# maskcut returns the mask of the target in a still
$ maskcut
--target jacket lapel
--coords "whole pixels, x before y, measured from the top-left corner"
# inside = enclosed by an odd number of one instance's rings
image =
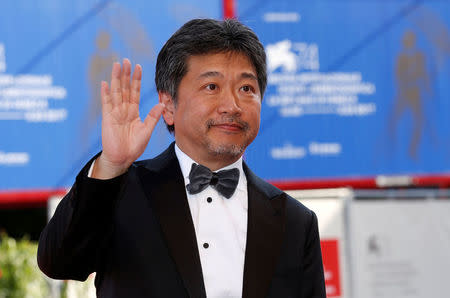
[[[195,232],[185,190],[184,181],[179,164],[174,151],[173,143],[166,151],[152,161],[151,169],[144,166],[139,166],[138,170],[144,190],[157,215],[159,216],[160,225],[168,247],[169,252],[172,257],[181,276],[188,293],[190,297],[206,297],[202,273]]]
[[[247,239],[244,270],[243,293],[243,298],[260,297],[266,297],[270,286],[280,252],[284,230],[285,214],[285,197],[284,193],[263,181],[251,172],[244,163],[244,171],[246,172],[248,184],[248,216]]]

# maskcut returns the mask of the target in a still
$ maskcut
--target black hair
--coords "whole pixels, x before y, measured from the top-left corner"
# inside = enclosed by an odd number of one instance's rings
[[[182,79],[187,72],[187,61],[190,56],[217,53],[235,52],[243,54],[248,57],[255,69],[262,98],[267,85],[266,56],[263,46],[256,35],[251,29],[234,19],[229,19],[221,21],[210,19],[193,19],[185,24],[173,34],[165,44],[159,53],[157,58],[155,78],[156,87],[158,92],[166,92],[171,96],[176,106],[178,88]],[[174,132],[174,125],[167,125],[169,131]]]

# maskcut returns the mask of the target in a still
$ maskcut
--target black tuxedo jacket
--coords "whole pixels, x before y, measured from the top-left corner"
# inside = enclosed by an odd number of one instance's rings
[[[95,281],[98,297],[196,297],[206,297],[195,232],[186,196],[183,177],[172,145],[156,158],[134,163],[126,174],[110,180],[88,179],[87,174],[91,161],[86,165],[77,177],[75,184],[59,205],[54,216],[41,234],[38,251],[38,263],[42,271],[51,278],[85,280],[91,272],[97,272]],[[300,203],[256,176],[243,164],[248,183],[248,225],[242,297],[251,298],[267,297],[282,298],[292,297],[319,298],[325,297],[323,270],[316,215]]]

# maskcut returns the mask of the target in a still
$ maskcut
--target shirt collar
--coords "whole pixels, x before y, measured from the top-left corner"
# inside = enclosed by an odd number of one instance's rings
[[[189,184],[189,174],[193,163],[197,163],[179,148],[175,142],[175,152],[185,181],[185,185]],[[224,170],[234,168],[238,168],[240,172],[239,178],[239,182],[237,188],[246,187],[246,181],[242,163],[242,155],[238,160],[233,163],[222,168],[216,171]]]

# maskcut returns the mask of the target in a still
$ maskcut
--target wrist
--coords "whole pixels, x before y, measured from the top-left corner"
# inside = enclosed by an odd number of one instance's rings
[[[93,178],[105,180],[114,178],[123,174],[128,170],[130,164],[126,163],[114,163],[110,161],[105,157],[103,153],[95,160],[92,171],[91,177]]]

